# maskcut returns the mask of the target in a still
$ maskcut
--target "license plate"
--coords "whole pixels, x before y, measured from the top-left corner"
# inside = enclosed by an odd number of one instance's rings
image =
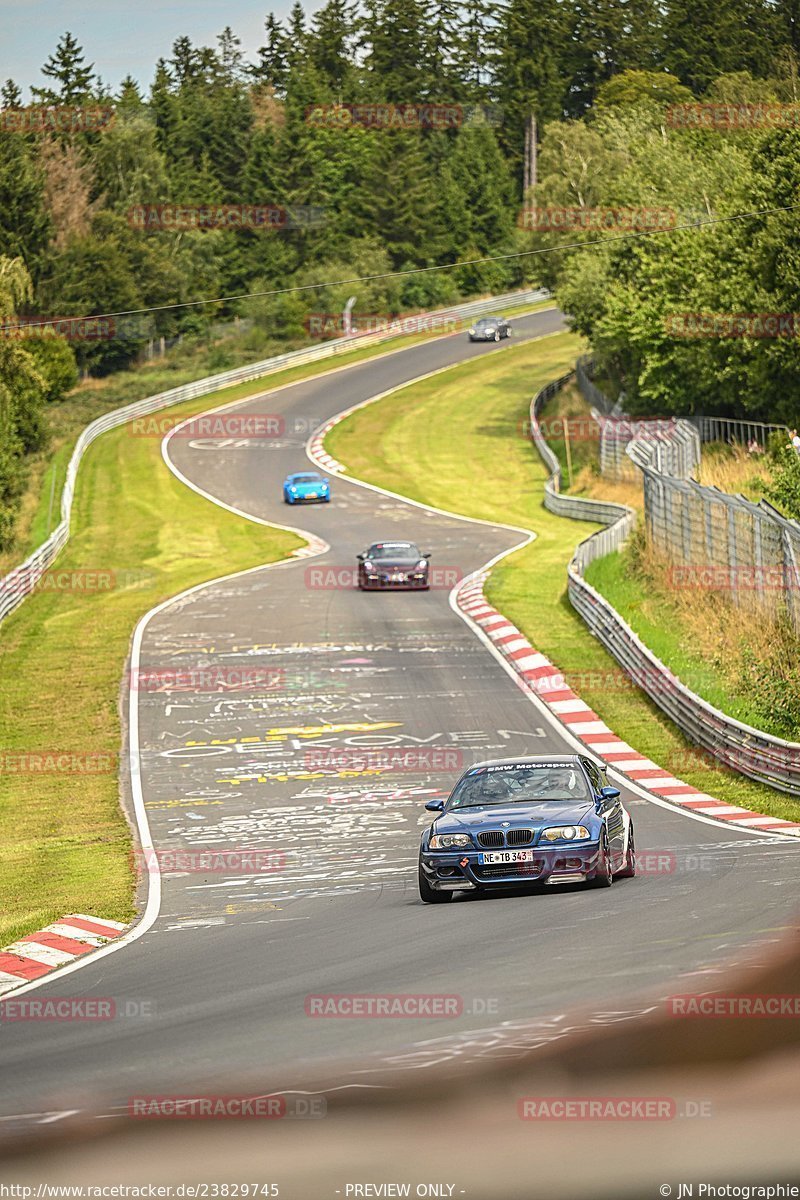
[[[392,581],[399,582],[404,581],[405,577],[402,573],[393,573],[391,577]]]
[[[534,853],[532,850],[522,850],[508,851],[500,851],[484,853],[479,855],[479,863],[484,865],[523,862],[533,861]]]
[[[317,498],[317,493],[315,492],[309,492],[305,494],[307,498]]]

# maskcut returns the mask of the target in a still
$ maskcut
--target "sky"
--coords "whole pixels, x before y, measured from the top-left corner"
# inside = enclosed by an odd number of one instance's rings
[[[130,72],[146,89],[152,78],[158,57],[167,57],[177,36],[188,35],[194,44],[214,45],[216,37],[227,24],[241,40],[245,56],[254,60],[258,46],[263,44],[263,21],[270,10],[280,19],[286,16],[293,0],[177,0],[0,0],[0,79],[13,78],[23,92],[24,102],[30,101],[29,88],[44,82],[40,69],[65,31],[70,31],[84,48],[87,62],[95,64],[95,70],[114,90],[124,76]],[[322,0],[303,0],[307,15],[321,6]]]

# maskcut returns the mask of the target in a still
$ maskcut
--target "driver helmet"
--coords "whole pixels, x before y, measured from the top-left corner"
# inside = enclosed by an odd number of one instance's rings
[[[482,791],[484,796],[490,799],[508,796],[508,787],[505,781],[496,774],[488,774],[484,781]]]

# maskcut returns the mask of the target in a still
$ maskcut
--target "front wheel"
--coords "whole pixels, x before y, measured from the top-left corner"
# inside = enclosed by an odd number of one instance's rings
[[[633,878],[636,874],[636,869],[635,846],[633,825],[631,824],[629,831],[628,842],[624,865],[618,873],[618,877],[623,878]]]
[[[496,331],[494,336],[494,340],[497,344],[500,340],[500,335],[499,331]]]
[[[428,882],[424,874],[422,867],[420,865],[418,873],[419,896],[423,903],[430,904],[438,904],[448,902],[452,900],[453,893],[450,891],[441,892],[433,889]]]
[[[613,873],[607,836],[604,834],[601,840],[598,852],[597,866],[593,880],[591,881],[593,886],[599,888],[605,888],[610,887],[613,881]]]

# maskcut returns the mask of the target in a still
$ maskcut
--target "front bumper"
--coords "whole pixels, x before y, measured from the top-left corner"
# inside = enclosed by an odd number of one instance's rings
[[[318,503],[327,501],[329,498],[329,492],[319,492],[312,494],[306,494],[290,495],[290,499],[296,503]]]
[[[429,573],[419,574],[412,572],[402,572],[402,578],[396,579],[391,573],[379,573],[374,575],[362,574],[361,579],[361,587],[365,590],[425,590],[429,588]]]
[[[571,846],[566,844],[558,847],[540,846],[531,848],[533,856],[532,861],[510,864],[480,864],[480,852],[471,849],[460,851],[422,851],[419,864],[432,889],[444,891],[467,890],[531,884],[564,884],[584,882],[594,879],[599,862],[599,842],[584,841]]]

